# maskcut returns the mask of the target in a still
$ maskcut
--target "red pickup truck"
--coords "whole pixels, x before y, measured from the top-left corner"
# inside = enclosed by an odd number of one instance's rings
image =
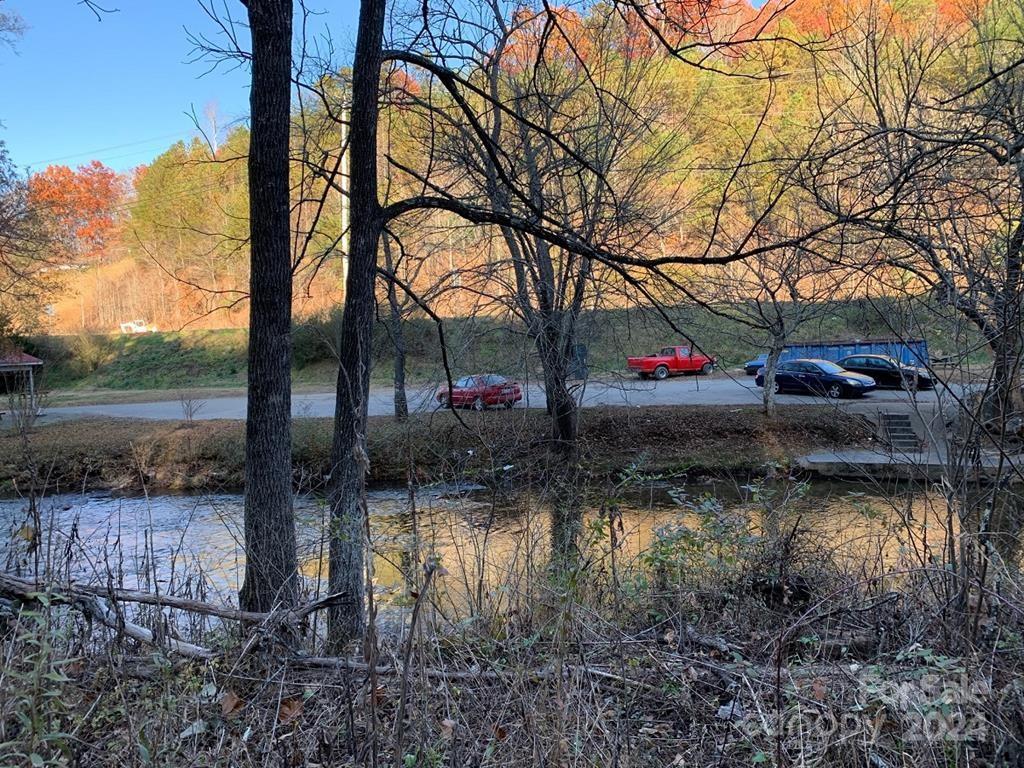
[[[697,373],[708,375],[713,371],[716,359],[694,351],[689,346],[672,346],[662,348],[660,352],[641,357],[627,357],[627,369],[638,374],[640,378],[645,379],[652,377],[658,380],[663,380],[670,375],[688,373]]]

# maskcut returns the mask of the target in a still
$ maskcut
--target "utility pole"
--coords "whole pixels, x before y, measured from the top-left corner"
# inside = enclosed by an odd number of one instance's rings
[[[343,282],[347,299],[347,287],[349,268],[350,234],[349,163],[348,141],[349,129],[349,109],[347,105],[342,105],[340,129],[341,149],[339,184],[341,193],[340,207],[341,205],[340,217],[341,237],[340,241],[342,256]]]

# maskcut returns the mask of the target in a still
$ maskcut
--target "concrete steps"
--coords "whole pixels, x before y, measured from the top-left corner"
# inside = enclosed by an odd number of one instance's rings
[[[919,452],[922,448],[922,442],[915,431],[909,414],[891,413],[881,413],[881,437],[888,442],[889,446],[895,451],[905,452]]]

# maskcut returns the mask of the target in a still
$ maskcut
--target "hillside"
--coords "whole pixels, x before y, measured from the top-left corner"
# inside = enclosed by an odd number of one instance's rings
[[[171,389],[209,387],[245,386],[247,333],[243,328],[152,333],[139,335],[97,334],[34,337],[26,340],[26,349],[48,361],[45,384],[52,389]],[[890,327],[891,318],[902,315],[889,303],[851,301],[799,331],[792,340],[888,337],[898,333],[927,339],[934,358],[975,345],[956,341],[957,333],[971,334],[951,323],[935,322],[932,313],[919,307],[920,318],[907,316],[898,327]],[[493,370],[519,376],[536,374],[538,367],[533,347],[521,328],[492,317],[447,319],[444,327],[453,374]],[[651,310],[586,312],[580,324],[580,341],[588,346],[591,375],[600,376],[622,371],[624,355],[648,352],[679,337]],[[733,368],[762,350],[755,335],[706,311],[683,309],[672,314],[675,323],[709,354],[718,355],[723,366]],[[326,315],[297,324],[294,333],[295,383],[328,386],[334,383],[337,315]],[[425,318],[412,318],[404,328],[410,381],[438,380],[444,375],[435,323]],[[378,323],[374,330],[374,381],[381,384],[391,381],[394,353],[386,327]]]

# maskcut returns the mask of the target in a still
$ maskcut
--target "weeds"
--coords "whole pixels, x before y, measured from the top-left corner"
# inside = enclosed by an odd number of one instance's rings
[[[866,564],[875,544],[864,541],[857,571],[849,549],[840,553],[806,524],[811,509],[822,503],[802,483],[754,484],[732,500],[659,481],[675,508],[651,534],[635,513],[637,472],[628,482],[588,489],[574,558],[553,569],[546,521],[553,502],[544,493],[394,500],[397,515],[417,510],[414,533],[373,534],[377,565],[382,604],[373,675],[358,655],[323,659],[312,622],[289,640],[219,620],[198,621],[177,609],[119,603],[118,616],[153,630],[152,643],[141,643],[114,627],[87,620],[47,592],[24,599],[4,598],[0,636],[5,661],[0,688],[0,763],[103,765],[589,765],[894,765],[1009,764],[1022,737],[1012,708],[1021,702],[1021,584],[1013,568],[998,567],[999,595],[987,600],[979,639],[949,644],[948,633],[964,637],[964,627],[944,627],[942,595],[921,587],[936,576],[934,563],[914,561],[911,535],[899,533],[862,497],[846,503],[850,522],[863,517],[875,536],[899,539],[882,561]],[[179,551],[150,543],[134,577],[123,565],[133,561],[104,543],[102,553],[52,531],[40,546],[58,596],[71,558],[79,578],[92,583],[158,583],[162,594],[217,599],[217,586]],[[216,649],[214,662],[184,661],[166,648],[170,638]],[[315,559],[321,533],[308,528],[302,550]],[[914,507],[941,502],[920,496]]]

